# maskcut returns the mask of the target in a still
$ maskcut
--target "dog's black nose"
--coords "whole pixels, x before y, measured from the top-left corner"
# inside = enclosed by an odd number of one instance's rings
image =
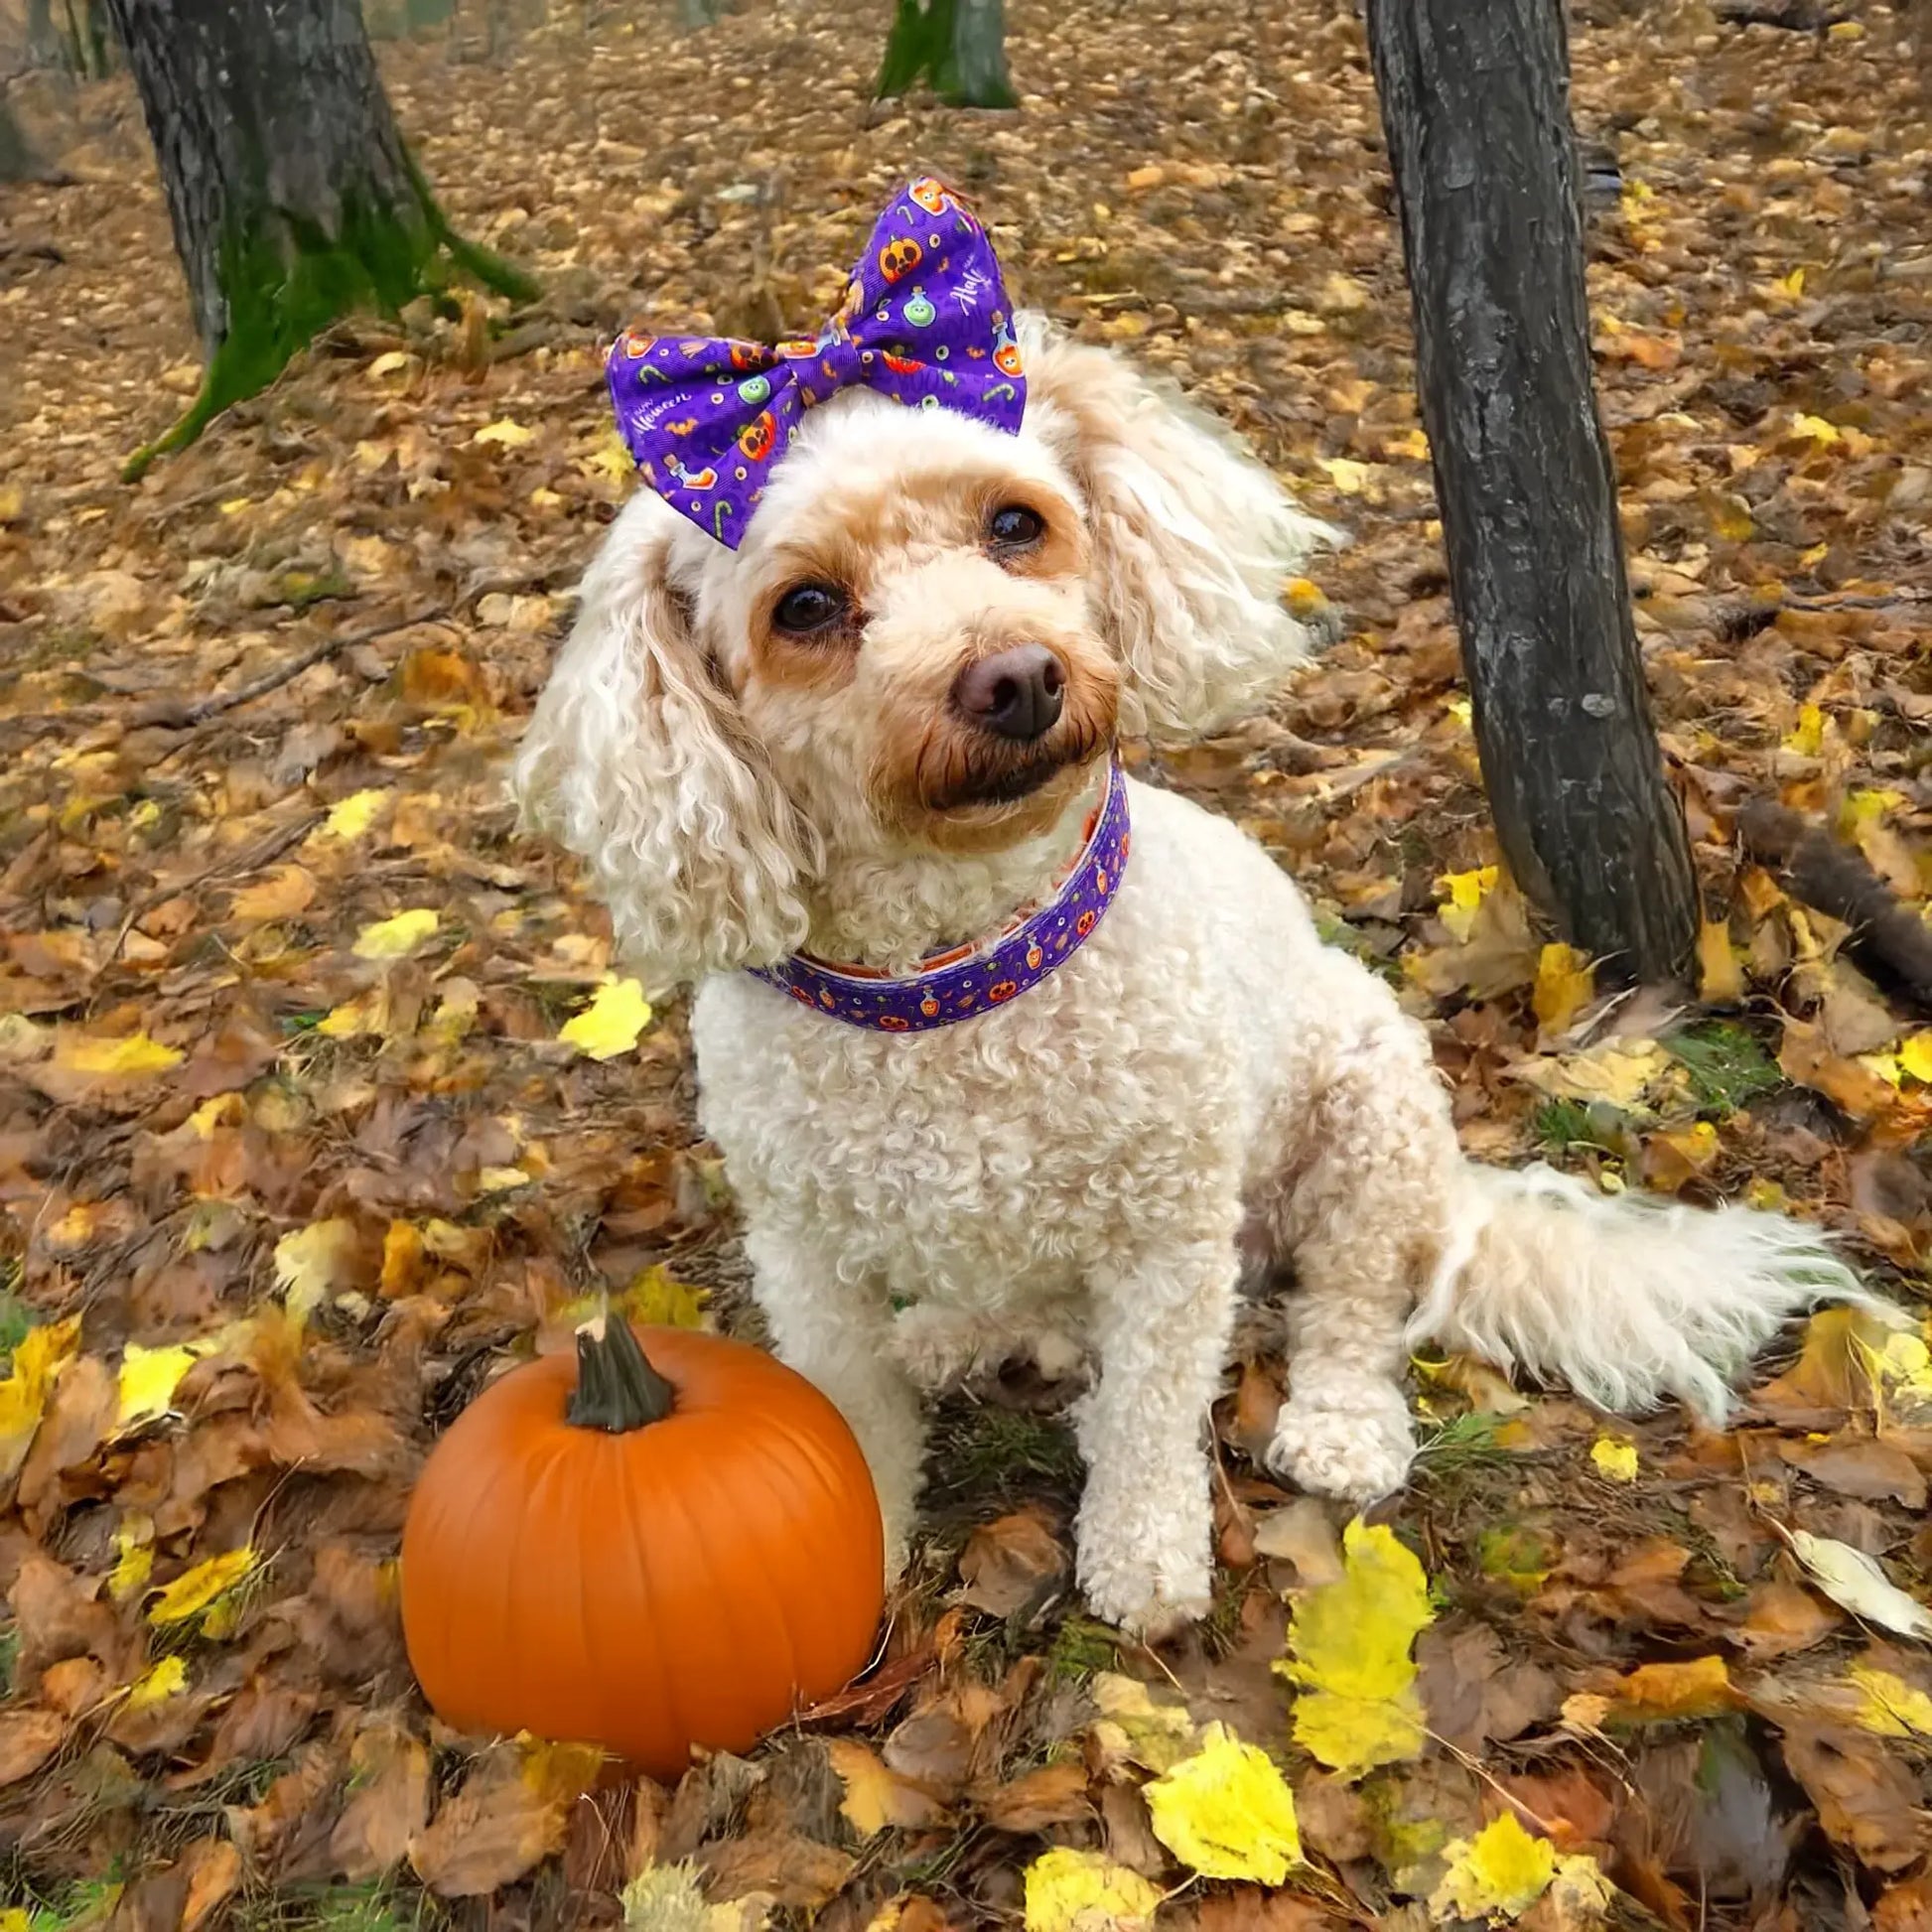
[[[1058,720],[1063,709],[1065,669],[1058,657],[1042,643],[1031,642],[1012,647],[971,664],[960,674],[953,688],[954,701],[969,720],[1011,740],[1033,740],[1043,736]]]

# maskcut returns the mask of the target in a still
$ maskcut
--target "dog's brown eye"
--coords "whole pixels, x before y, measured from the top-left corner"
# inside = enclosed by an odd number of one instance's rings
[[[1024,505],[1010,504],[996,509],[988,521],[988,535],[994,545],[1003,549],[1020,549],[1037,543],[1044,533],[1044,520],[1034,510]]]
[[[809,583],[793,587],[780,598],[773,611],[773,622],[780,630],[794,634],[804,634],[825,628],[843,616],[847,608],[847,597],[837,586],[821,583]]]

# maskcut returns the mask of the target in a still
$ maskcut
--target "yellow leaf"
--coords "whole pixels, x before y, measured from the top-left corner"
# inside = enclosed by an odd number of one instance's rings
[[[408,352],[400,349],[392,349],[376,356],[368,366],[368,374],[379,377],[406,369],[412,359]]]
[[[1261,1749],[1240,1740],[1218,1722],[1204,1730],[1201,1749],[1143,1787],[1155,1835],[1183,1863],[1204,1876],[1278,1885],[1303,1858],[1293,1795],[1276,1766]]]
[[[1530,1835],[1512,1811],[1504,1811],[1472,1838],[1452,1841],[1442,1850],[1449,1867],[1430,1901],[1430,1910],[1444,1919],[1498,1920],[1515,1918],[1542,1896],[1557,1872],[1556,1849],[1548,1840]]]
[[[1464,730],[1472,729],[1472,704],[1466,697],[1449,700],[1445,708],[1446,714]]]
[[[179,1694],[187,1687],[187,1667],[180,1655],[169,1655],[160,1660],[128,1690],[125,1703],[128,1710],[138,1712],[152,1708]]]
[[[502,1192],[530,1184],[531,1175],[525,1169],[513,1166],[488,1166],[478,1170],[477,1186],[481,1193]]]
[[[1913,1035],[1901,1041],[1896,1053],[1897,1062],[1902,1071],[1920,1083],[1932,1084],[1932,1031],[1924,1031]]]
[[[1932,1736],[1932,1697],[1910,1686],[1894,1674],[1863,1664],[1853,1664],[1849,1676],[1862,1695],[1856,1721],[1866,1729],[1888,1736]]]
[[[632,1049],[653,1012],[643,996],[639,980],[611,978],[599,987],[588,1007],[564,1024],[559,1033],[560,1041],[599,1061],[611,1060]]]
[[[1342,494],[1351,495],[1361,494],[1367,486],[1373,473],[1371,466],[1358,461],[1342,458],[1320,459],[1318,467],[1326,473],[1333,487]]]
[[[1113,1734],[1106,1739],[1118,1754],[1155,1771],[1165,1771],[1190,1754],[1195,1745],[1195,1727],[1184,1707],[1155,1704],[1144,1683],[1110,1672],[1101,1672],[1092,1679],[1089,1692],[1102,1715],[1095,1731]]]
[[[1533,1010],[1542,1028],[1549,1033],[1563,1033],[1593,994],[1593,968],[1588,956],[1576,948],[1560,942],[1546,944],[1541,948],[1532,997]]]
[[[290,1314],[303,1318],[344,1283],[355,1258],[356,1240],[353,1224],[345,1218],[331,1218],[281,1236],[274,1251],[274,1274]]]
[[[834,1738],[827,1743],[832,1765],[844,1784],[845,1794],[839,1810],[862,1839],[871,1839],[887,1826],[913,1829],[931,1825],[943,1816],[943,1807],[928,1792],[891,1770],[867,1744],[855,1738]]]
[[[253,1571],[258,1560],[255,1551],[247,1545],[197,1564],[161,1590],[148,1612],[149,1622],[157,1626],[189,1620],[208,1612],[216,1602]]]
[[[193,1346],[178,1344],[151,1349],[132,1342],[126,1344],[118,1379],[118,1428],[128,1430],[169,1413],[175,1390],[199,1357]]]
[[[623,1311],[639,1324],[694,1328],[702,1326],[704,1307],[711,1295],[709,1290],[675,1280],[662,1263],[652,1265],[637,1276],[621,1299]]]
[[[1599,1099],[1624,1112],[1634,1111],[1654,1084],[1673,1071],[1675,1063],[1666,1049],[1649,1040],[1612,1040],[1587,1052],[1528,1058],[1518,1063],[1514,1074],[1550,1098],[1576,1099],[1587,1103]]]
[[[1441,901],[1440,914],[1445,925],[1460,944],[1468,941],[1476,913],[1485,896],[1497,886],[1500,870],[1493,865],[1466,872],[1440,876],[1435,884]]]
[[[1699,993],[1702,1004],[1717,1007],[1733,1007],[1743,1003],[1744,985],[1742,966],[1731,940],[1727,920],[1707,920],[1702,922],[1698,941]]]
[[[1838,428],[1827,420],[1815,415],[1800,412],[1794,415],[1789,431],[1790,435],[1811,440],[1825,447],[1841,441],[1841,434]]]
[[[536,432],[506,417],[488,424],[478,430],[471,440],[476,443],[510,448],[522,447],[535,439]]]
[[[331,809],[323,829],[329,835],[346,842],[355,840],[369,830],[389,794],[382,788],[365,788],[352,793],[341,800]]]
[[[1822,754],[1827,718],[1818,704],[1808,703],[1801,705],[1796,726],[1782,741],[1782,749],[1801,756],[1815,758]]]
[[[1057,1847],[1041,1855],[1028,1866],[1025,1877],[1025,1932],[1112,1932],[1112,1928],[1133,1928],[1148,1925],[1164,1896],[1160,1888],[1137,1872],[1094,1852]]]
[[[181,1050],[158,1042],[143,1032],[112,1038],[101,1038],[78,1034],[64,1034],[55,1048],[54,1064],[69,1072],[102,1077],[129,1078],[152,1076],[176,1066],[184,1057]]]
[[[1785,294],[1794,298],[1801,296],[1805,287],[1806,272],[1804,265],[1792,269],[1788,275],[1777,279],[1776,286]]]
[[[393,960],[409,956],[436,933],[439,923],[438,912],[429,908],[413,908],[362,927],[352,949],[356,957],[372,960]]]
[[[381,1033],[388,1011],[388,1002],[384,992],[379,989],[368,997],[349,1000],[335,1007],[317,1023],[315,1030],[321,1035],[336,1039],[345,1039]]]
[[[128,1512],[114,1534],[116,1561],[108,1577],[108,1590],[114,1601],[125,1601],[146,1591],[153,1565],[153,1523],[151,1518],[139,1512]]]
[[[1431,447],[1426,433],[1421,428],[1416,428],[1385,445],[1385,454],[1398,456],[1419,462],[1428,461],[1431,455]]]
[[[1356,1776],[1377,1765],[1419,1756],[1424,1742],[1423,1715],[1411,1650],[1416,1637],[1433,1619],[1426,1577],[1419,1562],[1386,1526],[1366,1527],[1358,1517],[1343,1533],[1344,1575],[1340,1581],[1306,1592],[1295,1603],[1289,1631],[1290,1655],[1274,1668],[1303,1689],[1293,1709],[1296,1739],[1328,1767]]]
[[[416,1286],[423,1271],[426,1247],[422,1231],[414,1224],[405,1220],[391,1221],[385,1232],[379,1282],[382,1295],[391,1299],[411,1293]]]
[[[81,1317],[74,1315],[60,1321],[31,1327],[14,1348],[9,1376],[0,1383],[0,1482],[8,1481],[17,1473],[32,1444],[54,1386],[78,1349]]]
[[[1856,41],[1863,38],[1866,30],[1863,22],[1855,20],[1842,20],[1832,22],[1827,29],[1828,38],[1835,41],[1846,42]]]
[[[1309,621],[1323,618],[1330,611],[1328,601],[1317,585],[1308,578],[1298,576],[1289,580],[1284,592],[1284,600],[1291,615],[1300,621]]]
[[[15,1906],[0,1909],[0,1932],[35,1932],[33,1920],[26,1908]],[[4,502],[0,500],[0,508],[4,508]]]
[[[1638,1452],[1634,1445],[1603,1436],[1593,1443],[1590,1452],[1590,1459],[1599,1472],[1609,1479],[1627,1483],[1635,1480],[1639,1465]]]

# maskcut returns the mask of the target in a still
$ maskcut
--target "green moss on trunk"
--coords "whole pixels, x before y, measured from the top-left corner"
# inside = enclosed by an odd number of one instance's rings
[[[418,296],[443,294],[455,269],[511,300],[533,300],[538,287],[511,263],[455,233],[412,159],[412,204],[398,207],[369,194],[344,196],[340,231],[332,236],[317,223],[284,211],[223,239],[219,281],[227,312],[226,332],[210,355],[200,392],[178,423],[130,457],[121,474],[133,482],[160,456],[186,448],[226,408],[265,389],[300,351],[336,321],[355,311],[394,315]]]

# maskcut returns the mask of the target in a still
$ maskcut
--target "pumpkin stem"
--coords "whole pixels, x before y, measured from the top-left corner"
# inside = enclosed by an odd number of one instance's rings
[[[617,1434],[634,1431],[669,1416],[675,1406],[675,1388],[651,1366],[627,1320],[600,1314],[577,1329],[578,1382],[567,1407],[566,1418],[571,1425]]]

